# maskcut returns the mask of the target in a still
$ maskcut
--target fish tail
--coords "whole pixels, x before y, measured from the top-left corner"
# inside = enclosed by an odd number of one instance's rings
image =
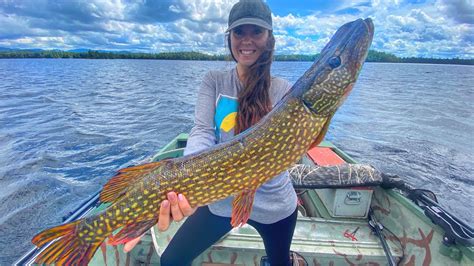
[[[35,236],[32,240],[33,244],[41,248],[46,245],[46,247],[38,256],[34,262],[40,264],[42,263],[49,264],[55,263],[57,265],[86,265],[91,259],[98,248],[105,238],[102,240],[96,240],[90,243],[83,240],[76,233],[76,227],[80,221],[76,221],[68,224],[58,226],[44,231]],[[54,241],[48,245],[47,244],[52,241]]]
[[[43,246],[49,242],[58,238],[61,237],[68,235],[74,232],[76,227],[79,222],[80,221],[75,221],[70,223],[69,223],[51,228],[43,231],[33,237],[32,242],[34,244],[39,247]]]

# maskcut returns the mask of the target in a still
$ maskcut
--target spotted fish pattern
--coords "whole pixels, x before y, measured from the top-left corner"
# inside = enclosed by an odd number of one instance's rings
[[[160,203],[165,200],[168,192],[173,191],[185,195],[191,206],[202,206],[232,195],[236,195],[254,190],[269,179],[287,169],[300,159],[308,149],[322,141],[330,121],[336,110],[353,87],[366,56],[373,36],[373,25],[370,19],[360,20],[344,24],[335,34],[312,66],[295,84],[287,95],[257,124],[228,142],[219,144],[200,153],[173,159],[141,165],[123,169],[104,186],[100,196],[101,201],[112,203],[104,211],[71,223],[45,230],[34,237],[32,242],[39,247],[47,246],[35,260],[39,263],[62,265],[84,265],[90,260],[101,243],[107,239],[110,244],[121,244],[141,235],[156,223],[159,215]],[[232,203],[237,215],[248,217],[252,202],[252,198],[243,198]],[[252,197],[252,192],[242,194]],[[235,219],[240,222],[246,219]]]

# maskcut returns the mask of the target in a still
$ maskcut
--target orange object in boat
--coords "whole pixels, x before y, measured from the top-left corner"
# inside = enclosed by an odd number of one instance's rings
[[[346,162],[334,152],[331,148],[325,147],[314,147],[307,152],[308,155],[315,164],[321,166],[331,166],[343,164]]]

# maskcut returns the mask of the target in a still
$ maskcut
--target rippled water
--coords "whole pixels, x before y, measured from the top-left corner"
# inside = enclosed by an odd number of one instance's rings
[[[58,224],[65,215],[85,198],[95,192],[120,168],[135,164],[148,158],[180,132],[188,132],[192,124],[195,98],[201,77],[210,69],[230,69],[233,64],[226,62],[167,61],[143,60],[77,60],[17,59],[19,60],[0,60],[0,244],[0,265],[10,264],[23,252],[31,248],[30,240],[33,235],[44,228]],[[366,63],[355,90],[334,118],[327,138],[343,149],[358,161],[372,164],[384,171],[399,174],[417,186],[433,190],[438,194],[443,205],[471,223],[474,219],[470,213],[474,183],[472,162],[474,158],[474,111],[472,105],[474,101],[474,67],[468,66],[406,64],[382,64]],[[273,73],[294,82],[310,66],[308,62],[275,62]]]

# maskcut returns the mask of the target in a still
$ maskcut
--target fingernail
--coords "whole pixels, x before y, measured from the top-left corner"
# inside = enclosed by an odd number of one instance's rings
[[[171,192],[172,193],[168,193],[168,199],[173,202],[175,202],[177,200],[176,195],[175,193]]]
[[[179,201],[183,201],[184,200],[184,196],[182,194],[178,194],[178,197]]]
[[[164,200],[162,203],[162,207],[167,208],[169,205],[169,201],[168,200]]]

